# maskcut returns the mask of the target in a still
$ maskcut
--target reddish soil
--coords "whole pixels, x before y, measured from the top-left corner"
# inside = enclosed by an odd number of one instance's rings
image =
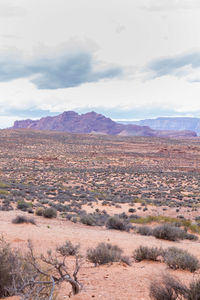
[[[58,219],[54,220],[50,220],[40,217],[35,217],[37,225],[15,224],[10,223],[16,214],[19,214],[17,210],[10,212],[0,212],[0,216],[1,232],[13,246],[25,250],[28,238],[32,240],[36,253],[45,253],[49,248],[53,249],[58,245],[63,244],[67,238],[76,244],[80,242],[82,254],[85,254],[87,248],[95,246],[100,242],[108,242],[118,245],[124,250],[124,254],[131,256],[134,249],[141,245],[164,247],[175,246],[189,251],[200,259],[200,243],[188,241],[173,242],[158,240],[153,237],[144,237],[139,235],[96,227],[90,227]],[[168,272],[177,276],[186,283],[193,278],[193,274],[186,271],[170,271],[164,263],[144,261],[139,263],[134,263],[130,266],[120,263],[95,267],[86,261],[79,274],[80,281],[83,283],[83,289],[80,295],[75,296],[71,299],[88,300],[86,299],[124,300],[149,299],[149,285],[151,280],[155,278],[160,277],[162,273]],[[68,299],[69,287],[67,284],[62,286],[60,293],[59,299]]]

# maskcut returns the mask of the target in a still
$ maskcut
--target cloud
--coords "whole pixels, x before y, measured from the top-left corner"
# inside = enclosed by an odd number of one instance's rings
[[[186,77],[185,78],[185,79],[192,82],[199,81],[198,79],[200,74],[200,52],[194,52],[196,53],[191,53],[177,56],[161,58],[162,59],[157,59],[153,61],[147,66],[147,70],[151,72],[152,72],[154,78],[168,75],[172,75],[178,78]]]
[[[118,23],[116,26],[115,32],[118,34],[119,34],[127,29],[126,28],[125,26]]]
[[[170,11],[182,10],[186,10],[199,9],[200,7],[200,5],[199,0],[156,0],[142,0],[139,7],[144,10],[151,12]]]
[[[30,78],[31,82],[35,84],[38,89],[55,89],[75,87],[85,83],[93,82],[97,82],[104,79],[118,78],[123,74],[123,70],[120,66],[111,65],[98,61],[95,57],[93,50],[84,49],[84,47],[75,49],[71,48],[45,55],[43,55],[33,59],[26,59],[19,55],[0,55],[0,82],[4,82],[22,78]]]
[[[15,17],[21,17],[25,15],[26,14],[26,10],[22,7],[14,5],[7,3],[1,3],[0,6],[0,17],[6,18],[10,17],[8,18]]]

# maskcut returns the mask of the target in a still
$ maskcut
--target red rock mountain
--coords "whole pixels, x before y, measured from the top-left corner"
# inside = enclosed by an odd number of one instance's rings
[[[30,120],[30,119],[19,121],[15,121],[14,124],[13,129],[26,128],[41,130],[60,131],[64,132],[77,133],[83,133],[106,134],[114,135],[133,136],[144,136],[177,137],[192,137],[196,136],[196,133],[192,131],[168,131],[154,130],[147,126],[131,125],[120,124],[115,122],[108,118],[100,114],[94,112],[90,112],[80,115],[73,111],[66,111],[59,115],[52,117],[44,117],[39,120]]]

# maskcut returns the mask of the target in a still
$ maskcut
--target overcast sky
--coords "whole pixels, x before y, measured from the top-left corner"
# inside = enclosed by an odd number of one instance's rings
[[[68,110],[74,110],[81,113],[93,110],[115,119],[139,119],[163,116],[191,116],[200,117],[200,0],[0,0],[0,128],[11,126],[15,119],[38,118],[48,115],[53,115]]]

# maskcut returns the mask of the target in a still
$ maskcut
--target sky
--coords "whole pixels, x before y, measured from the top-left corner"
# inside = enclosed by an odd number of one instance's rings
[[[115,120],[135,120],[165,116],[181,116],[200,117],[200,0],[62,0],[0,0],[0,128],[5,128],[11,126],[15,120],[32,118],[37,119],[49,115],[56,115],[70,109],[80,113],[95,111]]]

